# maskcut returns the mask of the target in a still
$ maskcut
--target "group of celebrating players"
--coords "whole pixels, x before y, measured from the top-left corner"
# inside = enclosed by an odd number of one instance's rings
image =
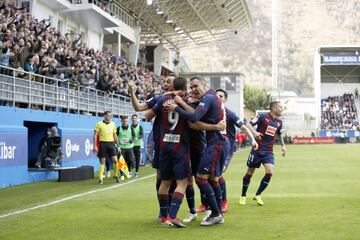
[[[248,168],[243,180],[243,190],[238,204],[246,205],[246,193],[252,176],[256,168],[263,164],[265,168],[265,174],[253,199],[260,205],[264,204],[261,198],[261,194],[268,185],[273,173],[274,165],[273,145],[276,135],[280,135],[283,157],[287,151],[281,134],[282,122],[279,118],[283,110],[281,105],[278,101],[270,103],[270,112],[258,115],[247,127],[234,112],[224,106],[227,99],[227,92],[222,89],[213,90],[207,88],[205,80],[200,77],[194,77],[190,79],[190,95],[187,91],[187,79],[170,75],[166,79],[164,85],[164,95],[156,96],[143,103],[139,102],[135,95],[136,88],[132,83],[128,84],[133,106],[136,111],[147,111],[145,115],[148,120],[154,118],[153,127],[154,155],[152,165],[157,171],[156,189],[160,208],[159,219],[161,224],[176,227],[186,227],[185,223],[193,221],[197,218],[197,212],[206,211],[205,217],[201,222],[201,226],[207,226],[224,223],[223,213],[227,212],[226,184],[223,173],[228,167],[235,149],[235,126],[240,128],[251,139],[252,147],[247,163]],[[188,216],[181,222],[177,215],[183,200],[185,195],[190,212]],[[194,178],[201,194],[201,206],[195,210]]]

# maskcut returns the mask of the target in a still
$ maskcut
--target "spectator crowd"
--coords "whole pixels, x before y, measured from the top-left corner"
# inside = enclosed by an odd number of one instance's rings
[[[80,86],[88,88],[95,88],[105,92],[110,95],[113,94],[128,96],[128,81],[134,81],[137,87],[136,94],[142,100],[156,94],[160,94],[163,80],[163,76],[157,76],[146,68],[134,65],[124,58],[119,56],[114,55],[109,52],[97,51],[83,43],[80,35],[73,32],[69,32],[63,35],[51,25],[50,19],[38,20],[24,10],[15,6],[0,0],[0,73],[3,74],[10,74],[9,70],[1,67],[4,66],[14,68],[25,72],[16,76],[21,77],[27,77],[26,72],[36,73],[48,77],[60,79],[60,84],[63,82],[70,82],[69,87],[74,89]],[[35,77],[31,81],[43,81],[43,78]],[[68,84],[62,84],[64,88]]]
[[[336,129],[346,130],[351,129],[356,125],[357,121],[357,111],[354,100],[354,95],[352,94],[346,93],[341,96],[330,96],[327,98],[321,100],[321,129],[331,130]]]

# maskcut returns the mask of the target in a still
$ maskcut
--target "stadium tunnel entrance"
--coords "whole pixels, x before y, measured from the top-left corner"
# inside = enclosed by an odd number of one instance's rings
[[[48,122],[47,122],[25,121],[24,120],[24,125],[28,130],[28,168],[34,168],[38,157],[40,153],[41,148],[44,143],[46,136],[46,134],[47,130],[54,126],[58,128],[58,123]],[[61,131],[59,128],[59,135],[61,138]]]

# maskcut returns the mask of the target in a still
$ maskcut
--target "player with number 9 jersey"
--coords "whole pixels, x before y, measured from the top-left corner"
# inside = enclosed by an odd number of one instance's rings
[[[160,135],[160,175],[162,180],[179,179],[187,178],[191,176],[190,165],[190,144],[188,132],[188,122],[176,112],[167,109],[166,105],[174,102],[174,94],[162,96],[152,109],[157,114],[161,113],[161,121],[162,123]]]

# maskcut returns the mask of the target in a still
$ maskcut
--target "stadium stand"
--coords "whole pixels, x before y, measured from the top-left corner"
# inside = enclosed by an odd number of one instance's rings
[[[50,24],[49,19],[38,20],[31,15],[11,4],[2,3],[0,7],[1,14],[0,21],[0,45],[1,51],[0,60],[1,74],[29,80],[33,83],[42,83],[51,86],[63,89],[78,90],[83,94],[106,96],[128,96],[127,85],[129,81],[134,81],[137,86],[137,96],[143,101],[146,97],[161,93],[161,85],[163,78],[144,68],[130,63],[127,59],[114,55],[109,52],[96,51],[92,48],[87,47],[81,40],[81,36],[72,32],[66,33],[64,37]],[[1,105],[6,105],[10,103],[1,100]],[[37,109],[37,105],[33,103],[32,108]],[[103,5],[105,8],[108,1],[104,1]],[[96,89],[100,91],[93,91]]]
[[[335,129],[348,130],[353,128],[358,119],[358,114],[354,99],[354,95],[352,94],[346,93],[341,96],[330,96],[327,98],[321,100],[321,129],[331,130]]]

